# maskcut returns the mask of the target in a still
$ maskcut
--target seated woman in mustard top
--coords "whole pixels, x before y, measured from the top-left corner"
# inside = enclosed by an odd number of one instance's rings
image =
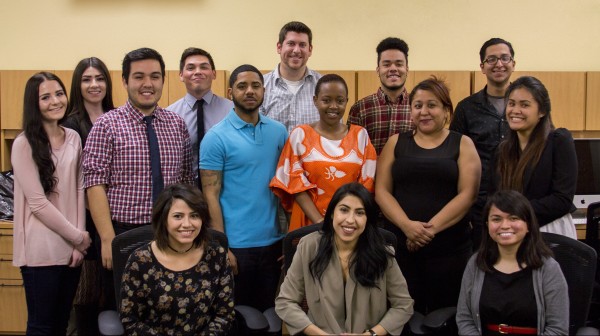
[[[298,248],[276,300],[276,312],[285,323],[290,334],[326,335],[330,334],[361,333],[367,335],[400,335],[404,325],[412,315],[413,300],[410,298],[405,280],[394,257],[393,251],[385,247],[385,242],[376,224],[377,210],[371,195],[365,187],[355,182],[343,186],[335,192],[325,214],[322,230],[308,235],[301,239]],[[308,306],[308,312],[304,313],[300,305],[305,296]]]
[[[552,257],[552,252],[542,240],[534,211],[526,197],[514,190],[497,192],[489,198],[484,210],[488,232],[484,237],[477,253],[470,260],[464,272],[457,310],[456,319],[460,335],[492,335],[509,334],[532,335],[567,335],[569,330],[569,306],[568,287],[560,267]]]
[[[228,335],[234,318],[233,289],[233,277],[225,249],[216,242],[210,242],[208,228],[210,221],[208,207],[201,192],[194,186],[175,184],[167,187],[161,192],[154,205],[152,215],[152,223],[154,230],[154,240],[134,251],[129,258],[122,277],[120,308],[120,315],[127,335]]]

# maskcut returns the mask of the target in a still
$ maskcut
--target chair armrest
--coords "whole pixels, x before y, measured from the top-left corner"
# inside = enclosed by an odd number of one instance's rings
[[[250,330],[254,331],[267,330],[269,327],[269,323],[266,317],[257,309],[249,306],[241,305],[236,305],[234,308],[236,312],[240,314],[244,318],[246,325]]]
[[[414,311],[413,315],[409,321],[408,324],[409,327],[411,332],[415,335],[426,335],[430,333],[431,331],[426,328],[425,327],[423,323],[424,317],[420,312]]]
[[[109,336],[124,335],[124,329],[121,323],[121,320],[117,311],[111,310],[107,310],[99,313],[98,318],[98,325],[101,335]]]
[[[600,335],[600,331],[598,329],[591,327],[582,327],[578,329],[576,335],[586,336],[591,335],[589,336],[596,335]]]
[[[446,308],[441,308],[434,311],[430,313],[424,318],[423,323],[427,328],[437,329],[441,327],[446,323],[451,320],[455,318],[456,312],[456,307],[444,307]]]
[[[282,329],[282,321],[276,313],[274,307],[272,307],[264,311],[263,314],[267,320],[269,325],[269,329],[268,332],[273,333],[279,333]]]

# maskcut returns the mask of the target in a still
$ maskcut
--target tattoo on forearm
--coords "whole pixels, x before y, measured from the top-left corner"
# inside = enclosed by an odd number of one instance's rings
[[[208,170],[200,170],[201,181],[202,183],[202,187],[220,187],[222,182],[222,172],[220,171]]]

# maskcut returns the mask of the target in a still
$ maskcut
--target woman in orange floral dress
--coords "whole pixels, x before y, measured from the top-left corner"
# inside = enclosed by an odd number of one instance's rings
[[[358,182],[364,185],[370,192],[374,192],[374,178],[376,167],[376,153],[365,129],[356,125],[348,125],[341,123],[348,99],[348,90],[344,79],[334,74],[328,74],[319,79],[315,89],[314,103],[320,113],[320,120],[311,124],[300,125],[293,130],[281,154],[276,173],[270,184],[272,191],[281,199],[283,207],[287,212],[291,212],[289,231],[322,221],[329,202],[337,189],[346,183]]]

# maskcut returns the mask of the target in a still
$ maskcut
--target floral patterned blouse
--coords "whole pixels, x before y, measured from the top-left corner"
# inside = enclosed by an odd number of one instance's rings
[[[203,256],[196,266],[184,271],[171,271],[158,262],[149,244],[136,249],[129,258],[122,277],[120,316],[127,335],[226,335],[234,319],[233,284],[232,272],[227,257],[227,251],[217,244],[207,244]]]

